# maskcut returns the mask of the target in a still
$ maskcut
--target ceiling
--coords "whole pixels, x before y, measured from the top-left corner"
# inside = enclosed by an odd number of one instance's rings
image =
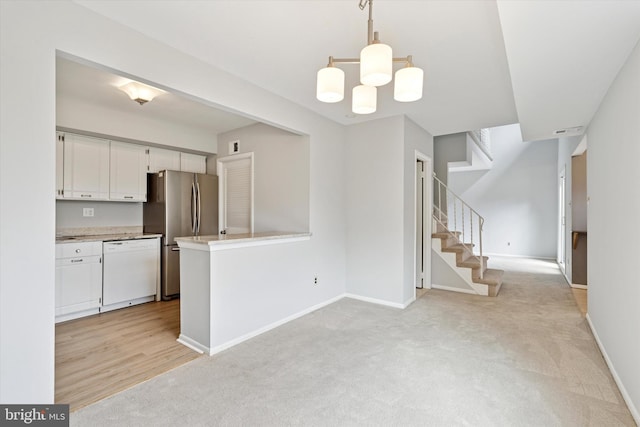
[[[329,55],[336,57],[355,57],[366,43],[367,13],[358,9],[358,0],[333,0],[145,1],[75,0],[81,5],[310,109],[339,123],[346,124],[403,114],[434,135],[439,135],[520,122],[524,140],[549,139],[557,129],[587,126],[611,83],[640,37],[640,1],[595,0],[591,1],[561,0],[510,1],[506,0],[376,0],[373,13],[374,29],[380,32],[381,41],[392,46],[395,57],[413,55],[414,64],[425,71],[424,96],[415,103],[399,103],[393,100],[391,83],[379,89],[378,111],[371,115],[353,117],[350,110],[350,89],[357,84],[357,65],[343,65],[347,75],[344,102],[326,105],[315,99],[316,71],[325,66]]]
[[[56,62],[56,86],[57,96],[63,99],[67,97],[78,99],[109,109],[125,112],[136,117],[144,117],[160,121],[177,122],[188,127],[194,127],[212,135],[215,135],[252,124],[256,122],[247,118],[210,107],[204,104],[170,92],[165,93],[155,98],[142,106],[130,100],[127,94],[117,89],[132,80],[106,71],[58,56]]]

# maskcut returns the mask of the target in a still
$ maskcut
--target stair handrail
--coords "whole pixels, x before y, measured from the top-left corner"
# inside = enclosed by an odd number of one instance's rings
[[[433,173],[434,185],[434,190],[438,197],[438,201],[437,206],[434,206],[433,218],[444,228],[448,234],[455,238],[460,239],[454,232],[459,232],[461,237],[461,244],[469,249],[473,257],[479,261],[480,265],[480,279],[483,279],[484,271],[483,249],[482,234],[484,222],[484,218],[461,198],[456,194],[443,182]],[[478,225],[477,231],[478,237],[478,247],[479,253],[477,256],[474,251],[474,234],[473,230],[474,216]],[[449,222],[448,201],[451,195],[453,199],[453,229]],[[468,247],[465,239],[467,236],[465,228],[465,207],[469,213],[469,235]],[[442,190],[444,189],[447,206],[447,211],[443,210],[442,205]],[[460,203],[461,210],[460,214],[461,220],[461,230],[458,230],[458,218],[457,207]]]

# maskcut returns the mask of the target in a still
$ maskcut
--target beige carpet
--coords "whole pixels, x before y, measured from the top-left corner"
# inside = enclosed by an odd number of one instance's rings
[[[199,359],[124,392],[71,414],[71,426],[220,426],[285,426],[289,425],[322,426],[365,425],[434,426],[635,426],[567,285],[553,262],[532,260],[490,258],[491,267],[506,270],[504,284],[497,299],[430,290],[407,309],[399,310],[348,299],[342,300],[210,358]]]

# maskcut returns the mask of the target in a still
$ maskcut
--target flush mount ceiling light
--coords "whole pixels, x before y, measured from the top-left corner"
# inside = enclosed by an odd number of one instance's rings
[[[130,82],[118,88],[127,94],[130,98],[132,100],[142,105],[153,100],[157,96],[165,93],[164,91],[135,81]]]
[[[317,74],[317,100],[328,103],[335,103],[343,100],[345,75],[343,70],[335,67],[336,63],[355,64],[360,64],[360,85],[353,88],[352,97],[352,112],[358,114],[369,114],[376,111],[377,103],[377,87],[385,85],[392,80],[393,65],[394,61],[406,65],[395,73],[394,94],[394,100],[401,102],[412,102],[422,98],[424,73],[422,69],[413,66],[412,55],[402,58],[393,58],[391,46],[380,43],[378,33],[373,31],[372,6],[373,0],[360,0],[359,5],[361,10],[369,5],[368,34],[368,44],[362,50],[359,58],[335,58],[330,55],[327,67],[320,69]]]

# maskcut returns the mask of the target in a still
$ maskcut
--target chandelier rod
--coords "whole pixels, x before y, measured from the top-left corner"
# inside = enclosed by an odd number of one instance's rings
[[[329,56],[328,65],[330,68],[334,63],[353,64],[360,64],[360,58],[336,58],[332,56]],[[393,63],[398,63],[402,62],[406,64],[407,67],[413,67],[412,56],[413,55],[409,55],[405,57],[400,57],[392,58]]]

